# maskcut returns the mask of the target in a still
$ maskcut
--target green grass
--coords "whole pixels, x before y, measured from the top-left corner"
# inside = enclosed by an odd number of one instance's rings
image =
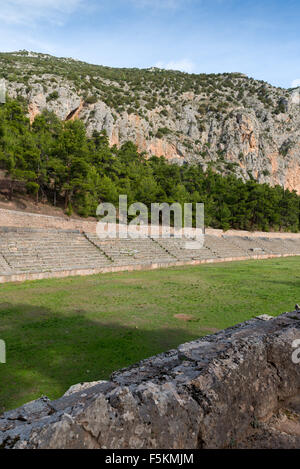
[[[293,309],[295,303],[300,301],[300,281],[299,258],[288,258],[260,261],[252,261],[136,272],[47,280],[17,284],[0,285],[0,338],[7,342],[7,364],[0,364],[0,411],[7,410],[44,395],[54,399],[63,394],[69,386],[78,382],[108,379],[111,372],[142,359],[177,346],[182,343],[227,327],[263,313],[274,315]],[[174,318],[179,314],[186,314],[189,320]]]

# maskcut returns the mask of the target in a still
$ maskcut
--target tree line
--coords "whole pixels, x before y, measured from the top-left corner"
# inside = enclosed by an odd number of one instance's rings
[[[95,216],[97,207],[100,202],[110,202],[117,205],[120,194],[127,194],[129,205],[135,202],[143,202],[149,207],[152,202],[182,203],[201,202],[205,204],[205,224],[214,228],[270,231],[281,230],[298,232],[299,228],[300,198],[295,191],[286,190],[280,186],[271,187],[266,184],[260,184],[253,180],[245,182],[234,175],[222,176],[211,169],[204,171],[201,165],[171,164],[164,158],[153,156],[148,159],[146,154],[140,152],[132,142],[127,142],[119,148],[110,147],[106,132],[94,132],[90,138],[87,134],[84,124],[79,120],[62,122],[54,114],[47,111],[37,116],[32,126],[27,118],[24,103],[9,99],[6,104],[0,107],[0,168],[5,170],[11,182],[11,197],[22,181],[27,193],[38,200],[46,200],[54,205],[62,206],[70,216],[73,211],[84,217]]]

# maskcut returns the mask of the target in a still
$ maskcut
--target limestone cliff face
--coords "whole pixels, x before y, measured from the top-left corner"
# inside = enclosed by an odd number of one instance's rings
[[[185,80],[197,79],[196,75],[191,76],[177,72],[165,72],[164,84],[162,88],[151,89],[153,77],[159,74],[159,70],[134,71],[141,74],[141,85],[138,92],[139,104],[135,107],[130,104],[136,102],[136,90],[137,85],[123,79],[118,82],[104,78],[100,75],[95,78],[86,75],[84,89],[75,86],[71,79],[48,73],[36,76],[31,57],[28,61],[26,70],[28,82],[10,81],[6,83],[9,95],[15,98],[21,96],[28,101],[28,112],[31,122],[45,109],[52,111],[61,119],[66,120],[78,118],[83,120],[90,136],[94,130],[107,132],[112,145],[120,145],[129,140],[135,142],[140,150],[150,155],[163,156],[180,164],[200,162],[205,170],[209,166],[224,174],[234,173],[245,180],[254,177],[259,183],[277,184],[300,193],[300,108],[298,91],[280,89],[238,74],[228,75],[215,75],[208,84],[198,87],[198,91],[174,91],[174,78]],[[113,94],[127,98],[126,105],[120,107],[108,102],[107,96],[111,89]],[[56,59],[56,63],[65,60],[68,66],[75,65],[68,59]],[[154,99],[155,104],[148,107],[149,98]],[[16,55],[16,67],[20,68]],[[87,95],[93,96],[93,100],[87,99]]]

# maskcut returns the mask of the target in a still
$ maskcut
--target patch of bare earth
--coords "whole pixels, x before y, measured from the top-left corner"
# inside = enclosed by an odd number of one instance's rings
[[[175,317],[174,318],[185,321],[190,321],[194,319],[195,318],[191,315],[183,314],[177,314],[173,316]]]
[[[0,209],[12,210],[17,211],[28,213],[33,213],[41,215],[52,216],[63,218],[69,220],[70,218],[64,212],[63,208],[59,207],[55,207],[49,204],[44,202],[35,202],[31,197],[26,195],[22,196],[19,195],[14,197],[11,201],[4,195],[0,193]],[[82,218],[75,213],[73,213],[71,219],[82,220]],[[95,219],[92,217],[88,217],[83,219],[86,221],[91,221],[95,222]]]

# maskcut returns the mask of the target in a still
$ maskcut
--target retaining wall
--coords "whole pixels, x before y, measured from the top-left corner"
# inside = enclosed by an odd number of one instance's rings
[[[0,226],[9,227],[32,228],[71,230],[76,230],[85,231],[89,233],[95,233],[97,222],[81,220],[81,219],[57,217],[11,210],[0,209]],[[205,234],[217,236],[221,236],[225,234],[228,236],[246,236],[255,237],[278,238],[295,238],[300,239],[300,233],[262,232],[251,232],[239,230],[230,230],[226,232],[220,230],[208,228]]]
[[[57,217],[11,210],[0,209],[0,226],[9,227],[31,228],[44,229],[77,230],[91,232],[96,232],[96,222],[88,221],[72,218]]]

